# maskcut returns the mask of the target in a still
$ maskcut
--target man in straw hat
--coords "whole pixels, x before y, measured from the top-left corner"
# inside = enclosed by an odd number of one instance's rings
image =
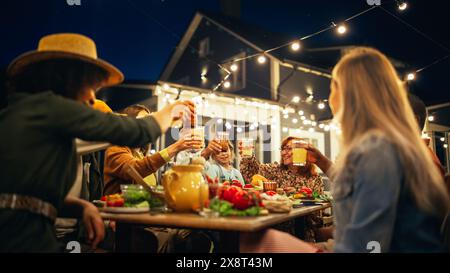
[[[38,49],[21,55],[11,62],[7,70],[9,85],[8,106],[0,111],[0,172],[2,176],[0,186],[0,252],[54,252],[62,250],[56,239],[54,225],[55,217],[73,217],[82,218],[87,229],[88,236],[94,248],[104,236],[104,228],[97,209],[88,202],[67,195],[76,177],[77,161],[74,140],[78,138],[90,141],[107,141],[117,145],[137,147],[156,140],[160,135],[166,131],[174,120],[193,115],[195,106],[190,102],[177,102],[168,106],[148,117],[141,119],[136,119],[100,112],[86,105],[94,102],[96,90],[102,87],[120,83],[123,79],[123,75],[117,68],[105,61],[98,58],[94,41],[84,35],[64,33],[45,36],[39,42]]]

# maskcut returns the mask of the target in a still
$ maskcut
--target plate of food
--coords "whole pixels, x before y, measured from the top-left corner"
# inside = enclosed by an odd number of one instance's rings
[[[96,200],[93,202],[102,212],[115,213],[142,213],[150,211],[150,207],[151,197],[149,193],[141,188],[141,187],[136,185],[132,185],[123,190],[121,194],[115,194],[103,196],[100,200]]]

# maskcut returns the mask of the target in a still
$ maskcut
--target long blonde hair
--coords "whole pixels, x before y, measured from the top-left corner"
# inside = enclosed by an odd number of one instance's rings
[[[448,212],[449,200],[441,175],[432,161],[427,147],[421,137],[420,130],[407,97],[407,91],[398,76],[395,69],[386,56],[377,50],[370,48],[361,47],[352,50],[342,58],[333,70],[333,83],[339,86],[340,106],[339,111],[336,115],[336,119],[340,122],[342,131],[342,157],[337,167],[337,171],[345,167],[346,157],[360,142],[372,132],[383,135],[394,145],[401,161],[406,184],[409,188],[418,207],[424,211],[441,216]]]

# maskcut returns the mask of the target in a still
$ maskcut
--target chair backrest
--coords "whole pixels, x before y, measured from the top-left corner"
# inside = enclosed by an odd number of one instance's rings
[[[444,239],[444,242],[447,247],[447,252],[450,252],[450,212],[449,212],[444,220],[442,224],[441,231],[442,234]],[[445,182],[449,196],[450,194],[450,173],[447,173],[445,176]]]

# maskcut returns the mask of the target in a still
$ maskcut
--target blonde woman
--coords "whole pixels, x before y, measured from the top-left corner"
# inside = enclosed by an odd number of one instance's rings
[[[440,226],[449,206],[449,199],[442,177],[430,157],[429,152],[419,133],[419,129],[407,97],[407,93],[394,68],[385,55],[374,49],[368,48],[356,48],[343,57],[333,70],[329,102],[336,120],[340,122],[342,131],[342,153],[338,163],[329,172],[333,182],[334,211],[336,222],[334,252],[367,252],[371,251],[392,252],[441,252],[445,250],[440,230]],[[254,248],[248,247],[242,251],[271,251],[269,239],[286,236],[271,230],[264,235],[260,246]],[[315,251],[312,247],[298,240],[297,251]]]

